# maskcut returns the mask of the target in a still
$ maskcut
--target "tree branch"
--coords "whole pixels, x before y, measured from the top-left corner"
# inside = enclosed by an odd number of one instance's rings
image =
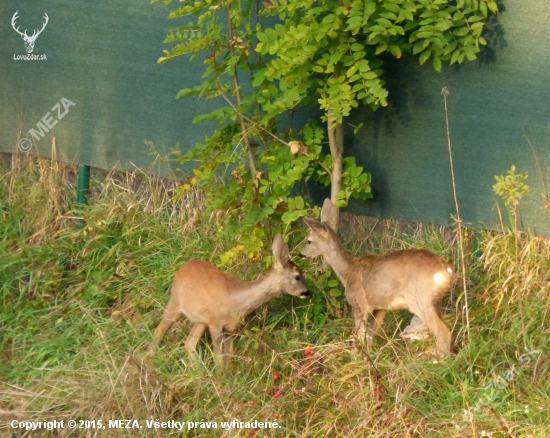
[[[239,82],[236,67],[233,75],[233,79],[237,101],[237,106],[239,109],[237,112],[239,115],[242,133],[246,144],[250,170],[253,178],[257,175],[257,168],[254,159],[251,146],[250,140],[248,135],[246,131],[245,121],[243,116],[241,113],[241,95]],[[234,57],[233,36],[233,24],[231,20],[230,9],[228,4],[226,7],[228,22],[229,46],[230,54],[232,58]]]
[[[329,108],[327,116],[327,125],[329,142],[333,165],[332,173],[330,173],[331,181],[331,201],[336,206],[336,201],[338,193],[341,191],[342,183],[343,151],[344,147],[343,142],[343,124],[339,123],[335,125],[332,116],[332,112]],[[335,223],[337,227],[339,223],[339,208],[336,207],[336,217]]]
[[[239,110],[224,93],[217,77],[216,81],[220,90],[221,95],[238,115],[243,118],[247,121],[263,131],[272,137],[276,140],[289,147],[290,147],[290,144],[286,142],[256,122],[252,120],[240,112]]]

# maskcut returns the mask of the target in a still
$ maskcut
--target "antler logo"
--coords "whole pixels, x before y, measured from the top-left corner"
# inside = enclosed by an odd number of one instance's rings
[[[25,43],[25,48],[28,54],[32,53],[34,49],[35,41],[46,26],[49,20],[48,14],[44,13],[45,22],[43,22],[42,29],[38,30],[34,29],[32,36],[27,36],[27,29],[23,32],[19,31],[19,27],[16,28],[16,21],[18,17],[18,10],[13,16],[11,23],[13,28],[16,32],[20,34]]]

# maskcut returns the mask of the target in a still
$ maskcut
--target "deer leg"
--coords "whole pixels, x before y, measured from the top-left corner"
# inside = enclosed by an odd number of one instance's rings
[[[411,340],[416,340],[425,339],[429,332],[428,328],[422,319],[415,315],[414,315],[409,325],[402,331],[401,337]]]
[[[363,314],[363,312],[359,309],[354,309],[355,329],[355,335],[359,341],[361,341],[365,339],[365,334],[366,318]]]
[[[234,336],[233,332],[228,334],[224,335],[224,354],[227,354],[231,356],[234,354]]]
[[[162,319],[160,323],[157,327],[154,332],[154,338],[158,343],[162,339],[165,334],[171,327],[176,320],[180,317],[181,313],[177,301],[171,299],[168,304],[163,315]]]
[[[240,322],[235,322],[233,323],[229,323],[224,326],[223,347],[222,347],[224,354],[231,356],[234,354],[234,344],[235,334],[239,329],[241,325]]]
[[[233,346],[234,337],[232,333],[223,332],[222,336],[221,345],[221,351],[223,355],[224,361],[228,365],[230,361],[233,354],[234,349]]]
[[[202,323],[195,323],[192,327],[190,332],[186,340],[185,345],[186,349],[192,354],[195,354],[196,352],[197,343],[204,333],[206,329],[206,324]]]
[[[367,345],[372,346],[374,340],[377,335],[380,331],[382,326],[382,323],[387,312],[386,310],[378,309],[373,312],[373,320],[369,328],[367,339]]]
[[[422,310],[418,313],[413,310],[415,314],[422,318],[430,330],[436,336],[437,344],[437,351],[439,355],[443,357],[451,355],[451,332],[441,318],[437,309],[433,305]]]
[[[224,362],[223,343],[224,338],[223,327],[213,326],[209,326],[209,328],[213,343],[213,349],[214,355],[219,365],[222,367],[224,366]]]

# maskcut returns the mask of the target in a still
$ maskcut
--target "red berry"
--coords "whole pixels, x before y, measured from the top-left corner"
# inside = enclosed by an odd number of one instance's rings
[[[335,403],[333,402],[335,402],[335,398],[331,398],[331,402]]]
[[[251,405],[254,405],[255,404],[254,400],[252,400],[248,403]]]
[[[314,350],[310,347],[309,346],[304,350],[304,354],[307,356],[311,356],[315,354]]]
[[[275,418],[279,418],[280,414],[278,413],[276,413],[275,416]]]
[[[274,397],[277,398],[278,398],[282,395],[281,392],[276,392],[278,393],[275,393]]]
[[[250,434],[252,437],[255,433],[255,431],[250,431],[249,435]]]
[[[273,374],[273,379],[276,380],[279,378],[278,374],[276,373]]]
[[[295,390],[295,395],[300,395],[300,391],[299,390]]]

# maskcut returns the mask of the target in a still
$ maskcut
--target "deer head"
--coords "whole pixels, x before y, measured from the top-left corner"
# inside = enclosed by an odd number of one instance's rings
[[[45,22],[43,22],[43,27],[39,30],[34,30],[32,35],[30,36],[27,35],[26,28],[24,32],[19,31],[19,27],[16,28],[16,21],[18,17],[18,12],[17,10],[12,19],[11,23],[13,28],[16,32],[20,34],[25,43],[25,48],[28,54],[32,53],[34,49],[35,42],[37,38],[44,29],[49,21],[49,17],[46,13],[44,14]]]

